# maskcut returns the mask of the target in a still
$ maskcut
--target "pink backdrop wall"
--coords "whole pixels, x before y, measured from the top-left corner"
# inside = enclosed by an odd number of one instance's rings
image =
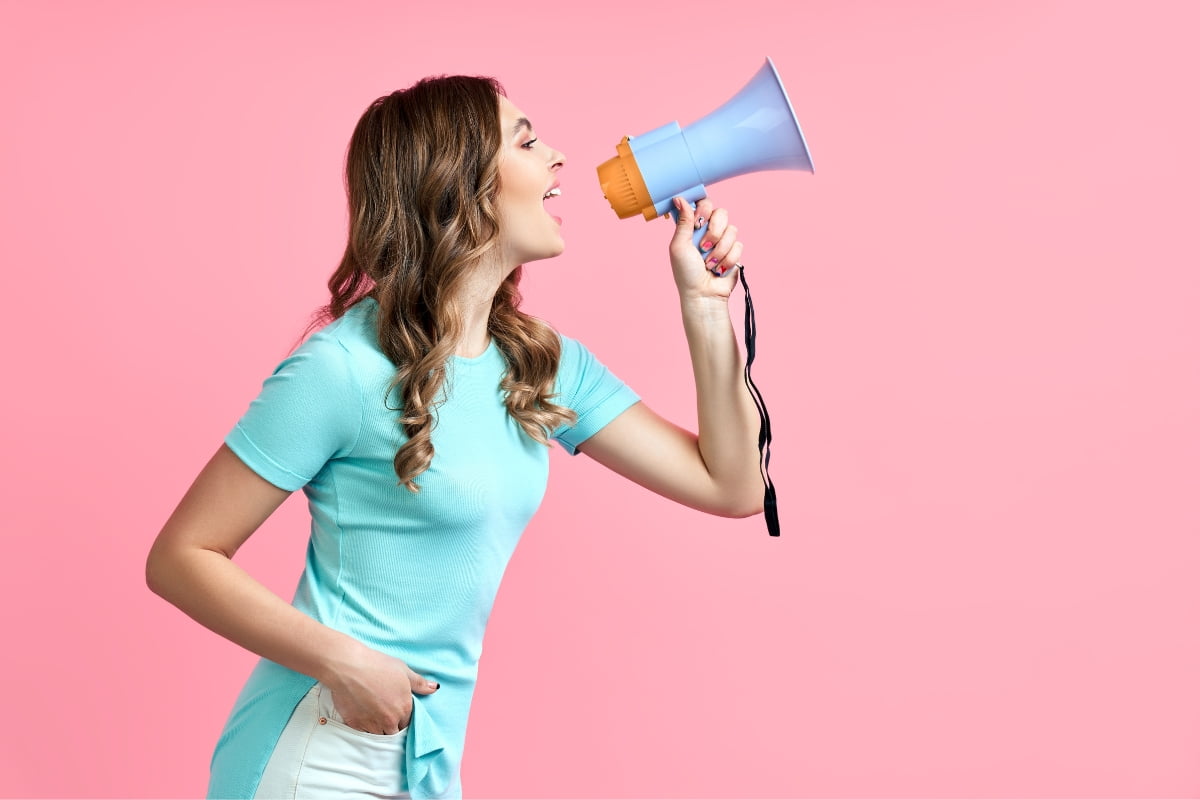
[[[305,324],[343,247],[346,216],[340,168],[353,123],[371,100],[433,72],[493,73],[568,161],[559,202],[568,253],[528,269],[527,307],[588,344],[656,409],[688,426],[695,420],[689,370],[665,255],[669,225],[615,220],[593,173],[620,138],[677,118],[686,124],[726,99],[771,55],[785,79],[818,171],[743,176],[713,190],[740,223],[760,316],[759,380],[774,418],[783,537],[770,540],[760,518],[726,521],[672,506],[586,460],[556,453],[549,496],[510,564],[488,631],[462,775],[468,797],[1200,796],[1200,367],[1197,201],[1196,5],[1188,2],[765,2],[711,3],[3,3],[0,36],[4,331],[4,559],[0,561],[7,723],[0,727],[0,795],[187,798],[204,792],[210,749],[253,658],[192,622],[144,588],[144,553],[183,491]],[[251,539],[239,561],[288,598],[304,556],[306,512],[296,496]]]

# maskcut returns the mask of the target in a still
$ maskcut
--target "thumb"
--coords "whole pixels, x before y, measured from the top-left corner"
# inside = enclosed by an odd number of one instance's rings
[[[423,694],[430,694],[440,688],[440,684],[434,681],[428,680],[414,672],[410,671],[410,682],[412,691]]]
[[[673,241],[687,240],[689,244],[695,232],[695,210],[691,203],[681,197],[677,196],[672,200],[679,214]]]

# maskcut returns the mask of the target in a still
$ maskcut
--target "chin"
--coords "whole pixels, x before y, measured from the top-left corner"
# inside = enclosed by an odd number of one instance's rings
[[[560,239],[557,244],[548,246],[528,255],[521,263],[527,263],[535,261],[551,259],[560,255],[565,251],[565,243]]]

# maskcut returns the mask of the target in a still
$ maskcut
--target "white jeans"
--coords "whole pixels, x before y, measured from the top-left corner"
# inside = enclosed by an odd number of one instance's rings
[[[261,778],[254,798],[265,800],[299,800],[307,798],[344,798],[399,799],[411,797],[403,771],[407,727],[395,734],[385,735],[363,732],[346,725],[333,706],[330,690],[318,682],[301,700],[283,731]]]

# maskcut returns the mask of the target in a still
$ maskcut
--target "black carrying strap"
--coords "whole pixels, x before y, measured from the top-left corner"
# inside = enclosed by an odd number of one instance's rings
[[[747,355],[744,373],[745,382],[751,393],[760,417],[760,428],[758,442],[760,457],[760,471],[765,486],[764,501],[764,513],[770,537],[780,535],[775,488],[769,476],[770,446],[772,438],[769,415],[761,394],[751,377],[751,366],[755,358],[756,319],[749,286],[745,277],[745,265],[739,265],[739,277],[744,291],[745,301],[745,344]]]

